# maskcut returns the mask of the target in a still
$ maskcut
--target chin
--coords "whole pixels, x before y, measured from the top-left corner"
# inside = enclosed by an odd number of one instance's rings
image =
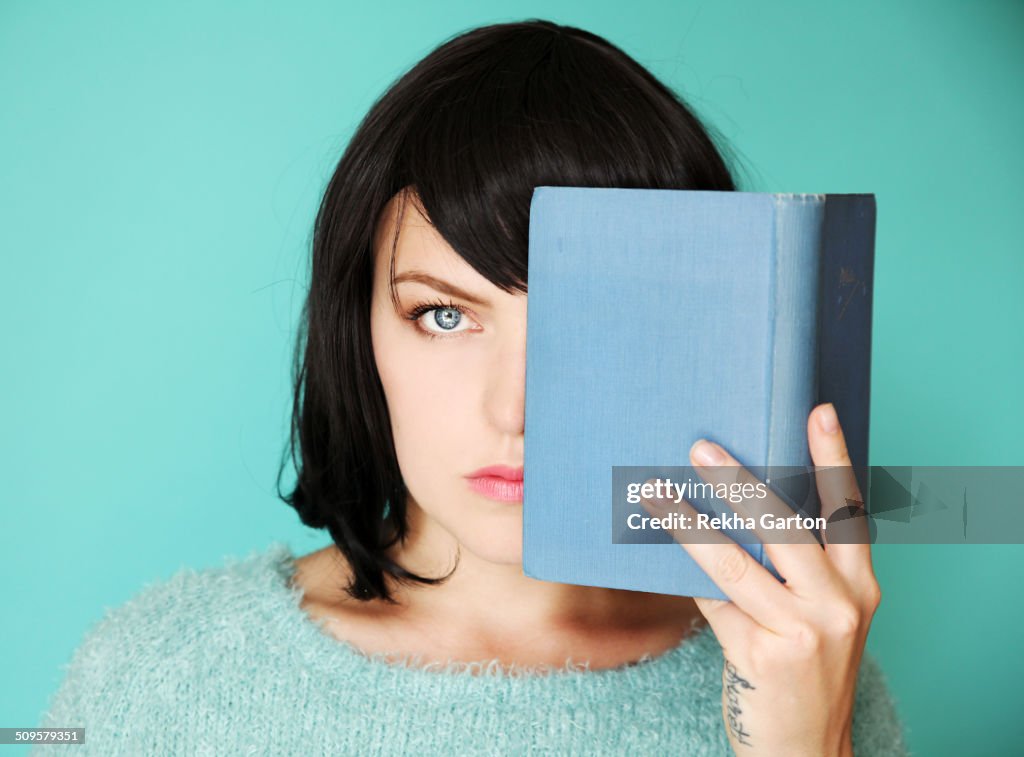
[[[462,549],[470,551],[478,558],[487,562],[500,565],[522,565],[522,544],[520,539],[518,544],[509,546],[489,544],[480,546],[468,544],[462,541],[461,545]]]
[[[522,535],[522,517],[500,518],[477,519],[472,523],[465,521],[466,528],[461,528],[454,534],[462,549],[470,552],[478,558],[491,563],[512,565],[522,563],[523,540]]]

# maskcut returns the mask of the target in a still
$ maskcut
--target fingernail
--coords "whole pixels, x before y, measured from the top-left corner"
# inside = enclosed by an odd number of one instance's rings
[[[828,403],[819,410],[818,417],[818,425],[825,433],[833,434],[839,430],[839,424],[836,412],[832,403]]]
[[[697,461],[703,465],[722,465],[725,461],[724,452],[714,443],[701,439],[696,442],[691,450],[691,454]]]

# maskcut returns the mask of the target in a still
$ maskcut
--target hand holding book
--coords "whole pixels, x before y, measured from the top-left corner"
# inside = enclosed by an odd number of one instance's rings
[[[710,543],[706,533],[697,541],[689,529],[670,532],[680,545],[715,582],[728,599],[694,598],[724,650],[723,717],[731,744],[738,755],[852,755],[852,718],[857,676],[870,624],[880,601],[880,589],[873,572],[869,539],[854,539],[831,544],[823,531],[824,547],[809,533],[791,543],[778,543],[762,533],[770,559],[785,579],[783,583],[725,534]],[[807,419],[809,448],[816,468],[830,468],[829,477],[816,477],[823,515],[827,518],[850,502],[862,500],[835,410],[830,403],[816,406]],[[712,442],[699,440],[690,451],[691,462],[702,478],[713,483],[750,476],[730,454]],[[668,509],[696,515],[689,503],[660,500],[644,500],[645,509],[662,516]],[[733,506],[741,515],[759,516],[763,511],[793,512],[783,501],[758,500],[756,512],[743,512],[744,504]]]

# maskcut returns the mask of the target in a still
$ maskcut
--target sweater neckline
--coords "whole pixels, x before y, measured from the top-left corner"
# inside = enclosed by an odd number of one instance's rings
[[[328,621],[312,617],[302,608],[303,588],[291,582],[296,570],[296,557],[287,543],[275,542],[263,555],[273,576],[272,590],[281,602],[288,621],[284,624],[293,642],[303,648],[314,660],[347,663],[376,674],[422,683],[444,677],[449,679],[501,681],[550,681],[580,683],[585,680],[622,684],[658,679],[668,671],[697,665],[722,652],[708,624],[692,629],[677,645],[657,655],[646,654],[636,661],[612,668],[591,669],[588,663],[576,663],[558,668],[549,665],[527,666],[502,664],[500,660],[470,662],[456,661],[422,663],[417,655],[398,659],[384,653],[368,653],[332,634],[326,626]]]

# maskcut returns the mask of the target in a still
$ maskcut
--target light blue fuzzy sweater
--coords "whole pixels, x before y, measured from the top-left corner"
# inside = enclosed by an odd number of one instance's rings
[[[494,664],[457,664],[427,669],[393,665],[330,636],[299,607],[300,590],[289,586],[295,559],[287,545],[277,544],[215,569],[181,571],[169,580],[150,586],[93,627],[76,653],[42,723],[46,727],[85,727],[83,746],[39,746],[32,754],[159,755],[620,755],[731,755],[720,714],[722,650],[708,627],[666,653],[629,666],[604,670],[580,669],[513,675]],[[901,727],[877,662],[865,654],[857,690],[853,736],[856,755],[906,755]]]

